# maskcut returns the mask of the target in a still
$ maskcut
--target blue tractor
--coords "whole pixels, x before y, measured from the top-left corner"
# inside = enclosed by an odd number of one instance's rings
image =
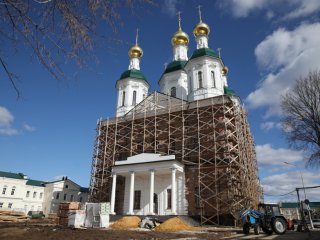
[[[243,221],[243,234],[249,234],[250,228],[254,228],[254,232],[257,236],[259,233],[260,228],[267,234],[271,234],[274,232],[277,234],[284,234],[287,229],[287,222],[283,215],[280,212],[279,206],[276,204],[258,204],[258,210],[253,210],[255,209],[250,208],[240,213],[240,217]]]

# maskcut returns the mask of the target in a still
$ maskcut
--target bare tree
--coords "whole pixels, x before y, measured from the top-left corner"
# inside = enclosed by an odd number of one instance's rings
[[[84,56],[86,56],[93,47],[97,36],[96,32],[96,28],[102,21],[106,22],[115,32],[120,16],[120,8],[125,7],[132,11],[141,4],[152,4],[152,0],[0,0],[0,71],[2,69],[19,97],[19,90],[16,84],[17,76],[7,62],[8,56],[12,56],[13,52],[18,51],[19,47],[22,43],[25,48],[31,50],[32,56],[38,59],[39,63],[46,68],[54,78],[59,79],[64,78],[65,74],[58,61],[58,57],[64,60],[73,60],[81,65],[85,64]]]
[[[284,116],[283,115],[282,121],[283,131],[291,147],[302,150],[306,153],[307,161],[307,165],[320,166],[320,71],[311,71],[307,77],[298,79],[294,87],[286,95],[282,97],[281,105]]]

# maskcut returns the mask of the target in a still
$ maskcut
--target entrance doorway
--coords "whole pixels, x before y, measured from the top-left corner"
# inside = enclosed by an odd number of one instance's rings
[[[155,192],[154,194],[153,201],[153,205],[154,209],[153,209],[155,214],[158,215],[159,215],[158,210],[158,196]]]

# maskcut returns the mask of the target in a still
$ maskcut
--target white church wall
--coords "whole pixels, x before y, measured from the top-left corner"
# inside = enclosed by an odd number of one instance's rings
[[[186,100],[187,99],[188,89],[187,74],[183,71],[175,71],[163,75],[160,81],[160,92],[165,94],[167,95],[171,95],[171,90],[174,86],[176,89],[176,97],[182,99]]]

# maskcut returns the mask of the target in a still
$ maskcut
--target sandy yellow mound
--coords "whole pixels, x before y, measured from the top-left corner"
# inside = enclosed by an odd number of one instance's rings
[[[113,223],[110,227],[110,228],[115,229],[123,229],[138,228],[139,226],[139,222],[141,221],[139,217],[135,216],[125,216],[127,217],[123,217],[117,221]]]

